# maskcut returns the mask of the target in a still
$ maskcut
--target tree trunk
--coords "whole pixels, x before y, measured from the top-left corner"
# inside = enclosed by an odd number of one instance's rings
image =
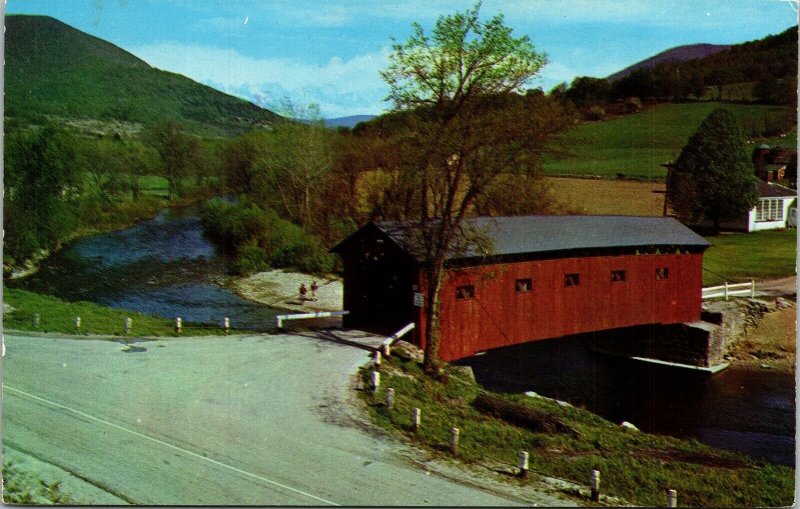
[[[439,324],[440,304],[440,292],[443,281],[443,270],[444,260],[437,259],[427,271],[428,285],[428,293],[425,305],[426,319],[425,336],[426,342],[425,347],[423,367],[426,374],[431,375],[438,374],[439,364],[440,330]]]

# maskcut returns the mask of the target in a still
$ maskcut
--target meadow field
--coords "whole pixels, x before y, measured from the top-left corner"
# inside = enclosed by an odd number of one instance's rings
[[[555,153],[547,157],[544,166],[545,175],[586,175],[613,178],[619,176],[649,180],[664,180],[667,171],[661,164],[673,161],[705,117],[717,108],[723,107],[733,112],[739,120],[743,133],[759,143],[765,141],[772,146],[777,145],[791,147],[796,143],[797,137],[796,127],[784,137],[769,138],[753,137],[752,133],[762,132],[790,113],[785,107],[747,104],[711,103],[678,103],[660,104],[637,113],[606,121],[585,123],[567,132],[557,141],[552,142],[550,147]],[[754,144],[749,144],[744,150],[751,151]]]

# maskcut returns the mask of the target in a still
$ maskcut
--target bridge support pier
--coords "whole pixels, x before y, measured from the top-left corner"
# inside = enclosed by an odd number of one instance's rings
[[[702,321],[669,325],[655,325],[640,326],[593,333],[591,344],[593,349],[605,353],[623,356],[656,363],[696,369],[713,373],[723,369],[728,365],[724,358],[724,341],[723,330],[719,325]]]

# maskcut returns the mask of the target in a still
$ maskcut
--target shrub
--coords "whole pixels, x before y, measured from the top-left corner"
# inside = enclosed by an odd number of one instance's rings
[[[593,105],[595,106],[590,107],[588,111],[585,115],[587,120],[603,120],[606,114],[605,109],[597,105]]]
[[[270,269],[266,254],[260,247],[253,243],[248,243],[239,249],[237,257],[231,265],[231,270],[237,274],[246,275]]]
[[[214,241],[232,249],[238,255],[231,267],[232,272],[239,274],[248,274],[265,270],[271,267],[282,268],[293,268],[303,272],[322,273],[329,272],[333,266],[333,257],[327,253],[320,240],[300,227],[278,216],[274,211],[261,209],[257,205],[245,202],[230,202],[219,199],[212,199],[204,206],[200,216],[205,234]]]

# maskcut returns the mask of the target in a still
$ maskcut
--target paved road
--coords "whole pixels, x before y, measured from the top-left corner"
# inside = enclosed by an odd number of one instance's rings
[[[291,336],[263,336],[194,338],[138,343],[145,351],[124,352],[121,344],[107,341],[66,339],[7,334],[3,384],[3,440],[6,445],[71,472],[127,502],[152,505],[440,505],[572,505],[546,495],[510,490],[487,480],[488,489],[459,483],[412,466],[403,456],[409,452],[392,439],[369,432],[352,404],[352,374],[366,359],[365,351],[338,344]]]

